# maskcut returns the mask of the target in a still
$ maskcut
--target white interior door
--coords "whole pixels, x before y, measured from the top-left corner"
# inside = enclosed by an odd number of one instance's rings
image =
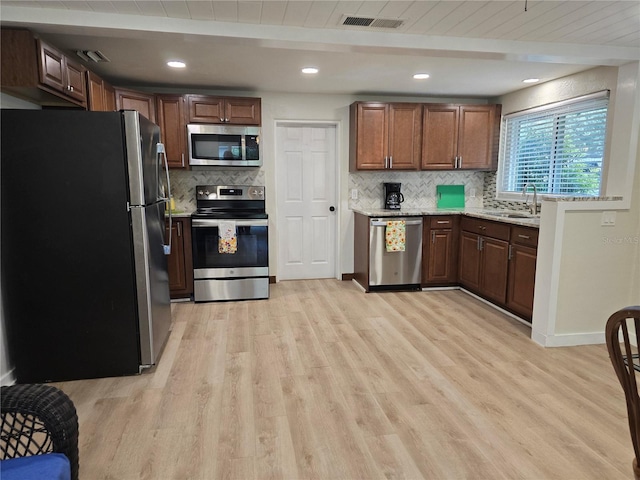
[[[276,127],[277,234],[278,254],[278,265],[277,278],[284,280],[335,277],[336,223],[336,125],[291,125],[281,124]]]

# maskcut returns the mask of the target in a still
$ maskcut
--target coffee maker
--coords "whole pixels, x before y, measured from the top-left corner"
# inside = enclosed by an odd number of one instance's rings
[[[401,189],[401,183],[383,183],[384,191],[384,195],[385,209],[401,209],[400,203],[404,202],[404,197],[400,191]]]

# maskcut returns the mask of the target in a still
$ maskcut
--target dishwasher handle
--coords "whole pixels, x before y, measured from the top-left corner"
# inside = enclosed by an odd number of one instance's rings
[[[370,223],[371,226],[381,227],[382,226],[386,227],[387,225],[387,221],[373,220],[371,220]],[[422,219],[418,219],[420,220],[406,220],[405,223],[406,226],[415,225],[422,225]]]

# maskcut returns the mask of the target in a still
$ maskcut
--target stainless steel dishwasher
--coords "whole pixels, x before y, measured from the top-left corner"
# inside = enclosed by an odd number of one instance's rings
[[[421,279],[422,237],[423,222],[421,217],[377,217],[370,219],[369,231],[370,241],[369,272],[369,283],[370,289],[375,290],[399,288],[408,289],[416,289],[420,288]],[[388,252],[386,248],[386,229],[389,221],[405,221],[405,250]]]

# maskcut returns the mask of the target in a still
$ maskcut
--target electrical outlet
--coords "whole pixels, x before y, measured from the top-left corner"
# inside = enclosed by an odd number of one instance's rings
[[[614,211],[603,211],[602,214],[601,225],[604,226],[615,226],[616,218],[616,212]]]
[[[357,200],[358,196],[358,190],[354,188],[354,189],[351,190],[351,199],[356,200]]]

